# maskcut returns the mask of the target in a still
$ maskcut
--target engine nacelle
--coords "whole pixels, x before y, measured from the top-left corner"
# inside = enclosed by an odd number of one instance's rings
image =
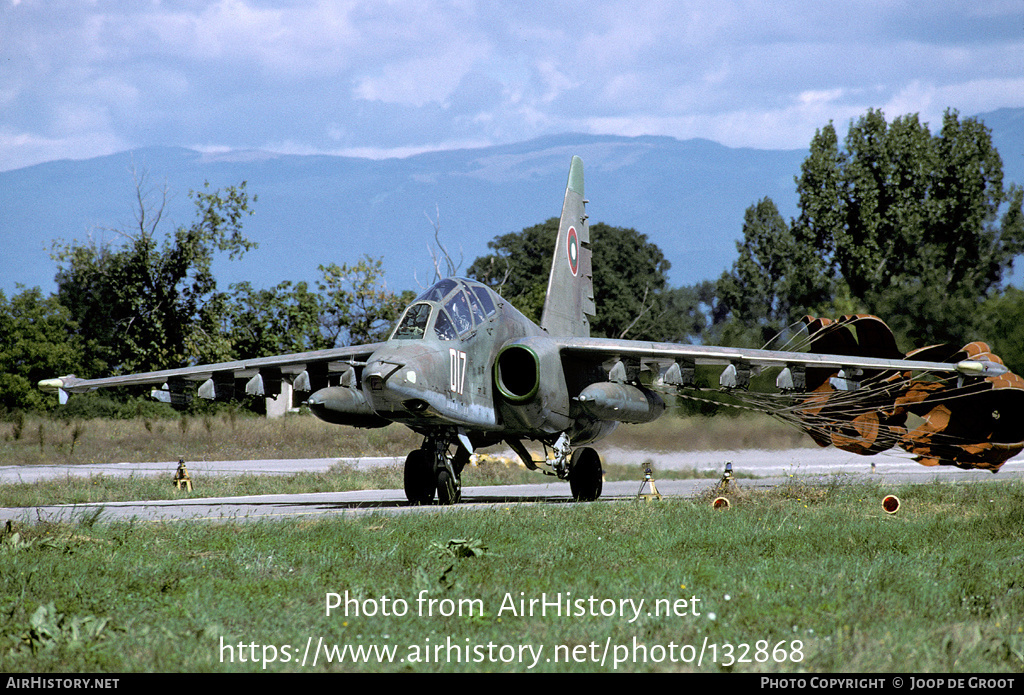
[[[647,389],[627,384],[608,382],[597,382],[589,385],[580,392],[578,399],[583,410],[595,419],[631,423],[647,423],[657,419],[665,410],[664,400],[657,394]]]
[[[342,386],[334,386],[321,389],[312,394],[307,401],[307,405],[318,418],[328,423],[352,426],[362,428],[377,428],[387,426],[391,422],[379,416],[372,410],[361,391],[356,389]]]
[[[559,352],[554,342],[544,336],[534,336],[519,339],[506,345],[499,351],[494,364],[494,382],[499,396],[499,411],[507,423],[531,430],[539,430],[549,433],[563,432],[571,426],[569,397]]]

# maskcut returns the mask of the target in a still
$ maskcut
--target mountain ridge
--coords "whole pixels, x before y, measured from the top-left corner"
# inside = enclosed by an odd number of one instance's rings
[[[216,189],[246,181],[255,214],[244,221],[245,234],[260,246],[235,263],[218,258],[213,269],[222,289],[245,279],[257,287],[269,287],[283,280],[316,282],[321,264],[357,262],[364,255],[383,257],[389,285],[394,289],[418,289],[434,279],[430,253],[436,222],[443,242],[465,270],[497,235],[518,231],[559,215],[571,155],[583,157],[589,220],[638,230],[660,247],[672,265],[669,277],[675,286],[718,277],[733,262],[746,208],[769,196],[787,219],[797,214],[794,178],[808,151],[731,148],[707,139],[680,140],[667,136],[608,136],[566,133],[503,145],[419,153],[402,158],[376,159],[317,154],[297,155],[255,150],[204,152],[173,146],[156,146],[83,160],[56,160],[0,173],[0,239],[5,249],[0,290],[10,294],[20,285],[53,291],[57,266],[48,253],[55,239],[119,241],[114,229],[134,226],[132,167],[145,175],[155,203],[164,184],[171,192],[164,233],[192,222],[194,210],[186,192],[201,189],[206,180]],[[1005,180],[1024,183],[1024,109],[1002,109],[981,115],[1003,157]]]

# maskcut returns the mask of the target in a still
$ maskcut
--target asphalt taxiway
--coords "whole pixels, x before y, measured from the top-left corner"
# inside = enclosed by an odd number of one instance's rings
[[[105,521],[136,519],[140,521],[285,519],[299,516],[434,513],[499,505],[546,504],[571,504],[568,484],[539,474],[537,484],[465,486],[461,505],[410,507],[402,490],[379,490],[129,502],[110,502],[101,504],[53,505],[23,508],[0,508],[0,521],[73,521],[96,516]],[[747,489],[771,487],[798,478],[813,482],[829,481],[837,476],[850,481],[867,480],[894,487],[910,483],[992,481],[1024,479],[1024,457],[1010,460],[998,474],[945,467],[935,468],[923,467],[904,456],[863,457],[831,449],[796,449],[784,451],[726,451],[658,453],[611,450],[601,452],[606,462],[636,466],[638,475],[634,481],[605,482],[602,500],[634,500],[641,489],[644,468],[651,466],[659,493],[666,497],[695,498],[707,493],[719,484],[717,479],[658,480],[658,471],[692,468],[721,472],[730,461],[736,473],[750,473],[757,478],[737,478],[735,484]],[[360,468],[401,465],[403,458],[368,457],[359,459],[291,459],[240,461],[190,461],[186,463],[194,480],[207,476],[240,474],[287,475],[303,471],[323,471],[340,462]],[[177,466],[176,462],[0,467],[0,484],[70,476],[166,476],[169,485]]]

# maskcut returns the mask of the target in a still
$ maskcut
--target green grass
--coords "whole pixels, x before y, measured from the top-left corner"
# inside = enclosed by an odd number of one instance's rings
[[[807,485],[797,480],[768,492],[739,490],[729,511],[713,511],[707,499],[638,503],[507,505],[483,511],[461,509],[348,519],[314,518],[258,522],[98,523],[99,514],[86,514],[75,524],[14,526],[0,533],[0,668],[8,672],[261,671],[268,656],[267,671],[525,671],[533,658],[501,660],[523,645],[544,648],[534,671],[1020,672],[1024,667],[1024,484],[1012,483],[909,486],[885,491],[872,484]],[[403,456],[419,439],[400,427],[363,431],[328,426],[306,415],[270,421],[226,415],[185,418],[69,421],[38,419],[0,424],[0,464],[194,460],[375,455]],[[326,473],[285,476],[198,477],[195,493],[174,492],[168,478],[71,477],[39,484],[0,486],[0,506],[402,487],[398,467],[359,472],[339,464]],[[619,428],[607,445],[655,451],[742,447],[751,440],[763,448],[799,446],[806,440],[771,421],[745,418],[664,418],[649,426]],[[300,663],[305,644],[394,649],[398,660],[451,641],[463,650],[463,662],[327,663],[322,650],[316,666]],[[560,595],[608,606],[631,599],[648,601],[637,620],[611,616],[514,615],[503,603]],[[465,485],[545,481],[517,466],[492,464],[466,469]],[[325,614],[327,596],[346,593],[374,615]],[[606,461],[607,480],[640,480],[641,469]],[[881,511],[881,497],[896,492],[904,504],[893,517]],[[380,615],[385,599],[409,606],[405,616]],[[657,598],[679,610],[675,615],[646,615]],[[439,615],[462,600],[464,609],[483,607],[471,615]],[[434,601],[434,615],[419,615],[419,596]],[[700,478],[719,474],[690,470],[671,475]],[[690,658],[704,646],[702,665]]]
[[[728,511],[713,511],[705,500],[573,505],[506,505],[483,511],[452,510],[347,519],[319,518],[247,523],[97,523],[94,515],[75,524],[14,527],[0,537],[0,669],[8,672],[263,671],[262,657],[278,656],[266,671],[527,671],[527,663],[499,660],[523,644],[543,648],[536,671],[612,671],[616,655],[618,671],[905,672],[1017,672],[1024,668],[1024,489],[1021,483],[934,484],[886,490],[871,484],[811,486],[795,482],[771,491],[739,493]],[[399,658],[414,656],[414,648],[448,643],[462,647],[494,644],[495,663],[327,663],[321,651],[316,667],[299,663],[306,644],[394,648]],[[515,615],[500,608],[507,601],[560,594],[582,599],[648,601],[640,617]],[[325,611],[327,596],[346,593],[359,602],[361,614]],[[654,600],[688,601],[678,615],[646,615]],[[895,516],[881,512],[881,497],[895,491],[903,505]],[[381,616],[384,598],[409,606],[405,616]],[[671,662],[705,646],[704,664]],[[419,615],[417,597],[435,600],[433,615]],[[463,601],[464,614],[440,615]],[[557,647],[569,663],[554,663]]]
[[[98,475],[86,476],[66,476],[29,483],[6,483],[0,487],[0,507],[23,507],[59,504],[90,504],[121,501],[186,499],[274,494],[292,494],[369,489],[402,488],[402,471],[397,467],[383,467],[360,471],[349,465],[337,464],[324,473],[309,472],[277,476],[246,474],[231,476],[207,476],[190,474],[194,484],[193,491],[178,490],[171,482],[175,471],[171,466],[164,477],[138,476],[129,477]]]
[[[309,472],[272,476],[249,474],[226,476],[189,474],[193,481],[193,491],[179,490],[172,485],[173,468],[169,467],[165,476],[139,476],[125,477],[108,475],[76,476],[70,475],[29,483],[6,483],[0,486],[0,507],[29,507],[62,504],[95,504],[124,501],[187,499],[275,494],[294,494],[375,489],[403,489],[403,471],[401,466],[384,466],[361,470],[349,464],[340,463],[332,466],[325,472]],[[463,474],[464,486],[523,484],[550,482],[556,480],[518,465],[507,466],[500,463],[488,463],[466,468]],[[643,480],[643,470],[637,466],[606,464],[606,480]],[[694,469],[658,472],[658,479],[718,478],[721,473]],[[741,473],[736,478],[752,477]]]
[[[131,419],[96,418],[84,420],[64,420],[32,415],[12,422],[0,422],[0,465],[20,465],[175,461],[183,457],[187,460],[237,460],[287,458],[321,458],[363,456],[403,456],[420,445],[422,438],[401,425],[391,425],[383,429],[364,430],[327,424],[306,413],[269,420],[229,410],[214,415],[184,415],[174,418],[138,417]],[[647,425],[621,426],[601,443],[602,447],[663,451],[722,449],[780,449],[812,445],[810,439],[795,429],[764,416],[750,415],[740,417],[690,418],[667,416]]]
[[[86,464],[124,462],[170,462],[182,457],[187,461],[256,460],[271,458],[327,458],[359,456],[403,456],[420,445],[421,438],[398,424],[381,429],[366,430],[328,425],[307,414],[272,420],[244,415],[228,410],[217,415],[158,418],[64,420],[36,417],[0,424],[0,465]],[[38,483],[7,483],[0,487],[0,507],[11,507],[266,494],[402,488],[402,471],[397,466],[361,471],[340,463],[324,473],[305,473],[289,476],[193,476],[195,491],[186,494],[171,487],[172,468],[165,477],[68,476]],[[666,418],[646,426],[620,427],[602,446],[653,451],[738,448],[758,441],[763,449],[792,447],[801,443],[802,434],[767,418]],[[553,480],[517,465],[491,463],[465,469],[463,485],[538,483]],[[616,464],[613,455],[605,460],[606,480],[643,480],[642,466]],[[658,479],[719,477],[720,472],[690,470],[657,472]]]
[[[174,461],[182,457],[188,460],[230,460],[404,455],[411,449],[419,446],[421,439],[404,427],[393,425],[382,429],[366,430],[329,425],[308,414],[297,414],[273,420],[227,411],[218,414],[201,416],[183,415],[173,419],[159,418],[64,420],[41,417],[28,417],[22,422],[0,423],[0,465],[17,465]]]

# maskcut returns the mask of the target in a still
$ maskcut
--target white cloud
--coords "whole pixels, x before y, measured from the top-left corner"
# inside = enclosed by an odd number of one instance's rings
[[[883,108],[884,113],[894,116],[909,113],[919,113],[922,121],[930,124],[932,131],[941,126],[943,113],[950,108],[956,109],[964,116],[992,111],[1004,107],[1024,107],[1024,76],[971,80],[940,86],[931,82],[913,81],[892,95]]]
[[[501,142],[568,130],[713,138],[734,146],[805,147],[815,129],[832,119],[839,125],[873,107],[882,107],[889,117],[914,111],[931,121],[950,105],[966,114],[1024,104],[1019,55],[1024,55],[1024,17],[1019,0],[937,0],[926,5],[863,0],[837,5],[801,0],[775,2],[672,0],[510,4],[471,0],[392,0],[388,2],[265,0],[190,0],[81,2],[77,0],[9,0],[0,13],[0,133],[6,133],[0,166],[46,156],[63,146],[76,153],[105,153],[109,147],[206,142],[234,148],[260,148],[275,143],[294,151],[397,153],[434,150],[448,143]]]
[[[131,143],[110,135],[99,135],[93,132],[60,138],[49,138],[26,132],[13,132],[0,127],[0,171],[6,171],[29,166],[44,162],[63,159],[83,159],[126,150],[132,147]]]
[[[359,99],[419,107],[432,103],[443,104],[478,60],[484,55],[485,49],[471,45],[456,45],[405,60],[388,63],[371,75],[358,78],[352,93]]]

